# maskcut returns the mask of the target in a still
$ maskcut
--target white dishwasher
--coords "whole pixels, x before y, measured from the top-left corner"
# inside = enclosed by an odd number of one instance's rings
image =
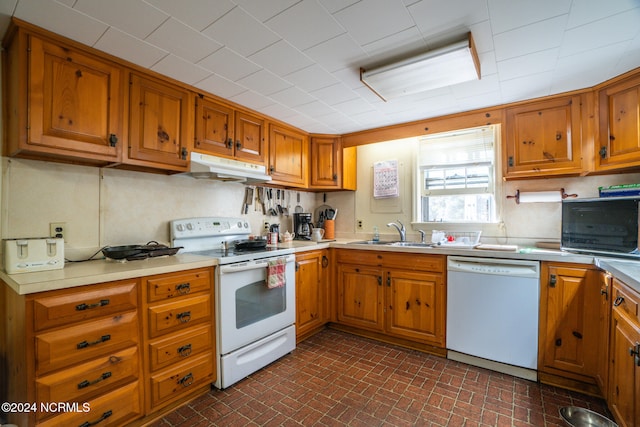
[[[447,357],[456,360],[532,380],[537,380],[537,368],[540,266],[538,261],[449,256],[447,264],[447,318],[446,331]]]

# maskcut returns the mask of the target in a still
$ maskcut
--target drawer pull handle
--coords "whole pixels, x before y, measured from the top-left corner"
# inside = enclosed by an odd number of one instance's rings
[[[82,349],[108,341],[112,338],[111,337],[109,334],[105,335],[104,335],[99,339],[95,341],[91,342],[86,341],[86,340],[81,342],[77,344],[77,349]]]
[[[176,316],[178,320],[182,323],[186,323],[190,321],[191,319],[191,312],[189,311],[184,311],[186,312],[178,313]]]
[[[183,346],[182,346],[177,349],[178,354],[183,357],[187,357],[191,355],[192,351],[192,346],[191,344],[187,344]]]
[[[81,427],[90,427],[98,424],[108,418],[113,414],[112,410],[107,410],[109,411],[104,412],[100,418],[95,421],[91,422],[86,421],[78,426]]]
[[[194,379],[193,378],[193,374],[191,373],[189,373],[179,380],[178,383],[182,385],[183,387],[187,387],[193,384]]]
[[[76,311],[85,311],[83,310],[91,309],[108,305],[111,301],[108,299],[103,299],[96,303],[89,304],[83,303],[75,306]]]
[[[112,376],[112,372],[105,372],[100,376],[96,379],[92,381],[85,380],[81,382],[77,385],[78,389],[82,389],[98,383]]]
[[[190,284],[188,281],[187,283],[183,283],[176,285],[176,290],[177,290],[179,294],[184,295],[190,293]]]
[[[618,296],[614,301],[613,306],[616,307],[620,306],[624,301],[624,297],[620,296]]]

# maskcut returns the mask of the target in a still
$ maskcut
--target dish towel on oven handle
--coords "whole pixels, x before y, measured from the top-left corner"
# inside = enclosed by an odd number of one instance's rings
[[[285,271],[286,267],[286,257],[282,257],[274,260],[269,260],[268,264],[267,285],[269,289],[283,287],[286,283]]]

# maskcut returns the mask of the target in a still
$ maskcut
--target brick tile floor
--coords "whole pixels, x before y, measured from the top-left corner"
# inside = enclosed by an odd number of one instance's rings
[[[209,393],[180,408],[154,423],[154,427],[181,426],[361,426],[562,426],[567,427],[559,415],[559,408],[566,406],[580,406],[610,416],[602,400],[453,361],[332,330],[326,330],[299,344],[294,352],[225,390],[212,389]]]

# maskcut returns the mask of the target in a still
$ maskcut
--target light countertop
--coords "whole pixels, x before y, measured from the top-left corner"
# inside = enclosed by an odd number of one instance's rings
[[[140,277],[218,265],[215,258],[186,253],[172,256],[150,258],[143,260],[122,262],[103,259],[77,263],[66,263],[64,269],[10,275],[0,271],[0,278],[18,294],[28,294],[38,292]],[[332,247],[339,248],[406,253],[432,254],[511,259],[575,263],[593,265],[609,272],[636,290],[640,293],[640,261],[614,258],[603,258],[554,250],[531,248],[518,248],[514,250],[488,250],[446,247],[430,248],[356,244],[353,239],[338,239],[318,242],[306,241],[295,241],[279,244],[278,247],[293,248],[295,253]]]

